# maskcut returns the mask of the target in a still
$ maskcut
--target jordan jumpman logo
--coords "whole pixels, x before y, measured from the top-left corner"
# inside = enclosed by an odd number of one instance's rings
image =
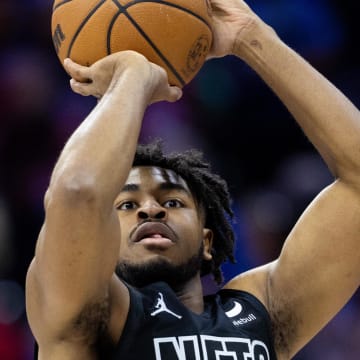
[[[167,308],[167,307],[164,300],[163,295],[160,291],[159,294],[158,292],[159,296],[157,300],[157,302],[155,306],[155,310],[149,315],[154,316],[162,312],[166,312],[174,316],[179,319],[183,318],[182,317],[182,316],[176,314]]]

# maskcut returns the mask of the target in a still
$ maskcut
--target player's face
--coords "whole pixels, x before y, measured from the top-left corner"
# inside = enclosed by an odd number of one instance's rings
[[[121,230],[121,238],[119,264],[125,264],[145,267],[149,264],[169,264],[173,267],[189,266],[195,262],[198,271],[200,265],[198,259],[211,260],[210,250],[211,246],[212,232],[204,227],[203,217],[185,181],[173,171],[157,167],[141,167],[132,168],[125,185],[115,202],[119,218]]]

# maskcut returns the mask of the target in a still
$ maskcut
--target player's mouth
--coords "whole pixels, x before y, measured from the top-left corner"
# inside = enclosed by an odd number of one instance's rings
[[[131,242],[145,246],[147,248],[152,248],[156,249],[165,250],[174,245],[177,239],[177,236],[169,226],[163,223],[159,222],[145,222],[137,227],[134,232],[130,236]]]

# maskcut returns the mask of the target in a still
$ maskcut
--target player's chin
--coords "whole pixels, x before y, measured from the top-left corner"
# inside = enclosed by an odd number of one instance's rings
[[[139,245],[131,247],[130,252],[122,253],[117,263],[125,263],[137,266],[146,265],[146,264],[159,261],[164,262],[164,261],[170,264],[176,264],[181,262],[182,256],[181,251],[175,247],[166,249],[162,249],[157,247],[147,247]]]
[[[174,251],[167,250],[167,251],[156,249],[144,249],[140,256],[132,263],[145,266],[158,263],[164,264],[168,264],[172,266],[176,266],[182,264],[184,258],[178,250],[174,249]]]
[[[200,271],[201,265],[201,258],[197,255],[181,261],[175,261],[170,257],[158,254],[152,254],[145,257],[139,262],[133,261],[120,261],[116,268],[116,273],[120,279],[136,287],[141,287],[155,282],[162,281],[168,283],[170,286],[175,287],[185,283],[195,276]]]

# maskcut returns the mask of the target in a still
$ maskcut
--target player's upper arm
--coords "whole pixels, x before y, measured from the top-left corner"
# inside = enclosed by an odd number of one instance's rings
[[[268,309],[272,322],[275,346],[279,359],[288,359],[292,357],[313,337],[324,327],[345,304],[357,289],[360,283],[360,191],[355,187],[337,181],[319,194],[302,215],[289,235],[278,259],[273,262],[247,272],[238,276],[230,281],[225,287],[248,291],[257,297]]]
[[[268,307],[274,324],[277,348],[287,356],[292,356],[302,348],[345,304],[357,289],[360,283],[360,192],[356,187],[337,181],[322,192],[310,205],[301,217],[288,237],[278,260],[270,265],[268,271],[267,291]]]
[[[26,283],[27,311],[31,327],[36,337],[40,338],[42,343],[71,334],[79,323],[79,319],[87,309],[99,307],[104,310],[104,317],[111,311],[111,284],[116,283],[120,297],[120,307],[122,299],[125,309],[128,302],[128,293],[124,285],[119,281],[112,280],[117,259],[120,240],[120,230],[117,216],[113,207],[106,207],[92,190],[88,188],[68,188],[64,187],[47,194],[45,203],[46,217],[36,247],[35,256],[29,268]]]

